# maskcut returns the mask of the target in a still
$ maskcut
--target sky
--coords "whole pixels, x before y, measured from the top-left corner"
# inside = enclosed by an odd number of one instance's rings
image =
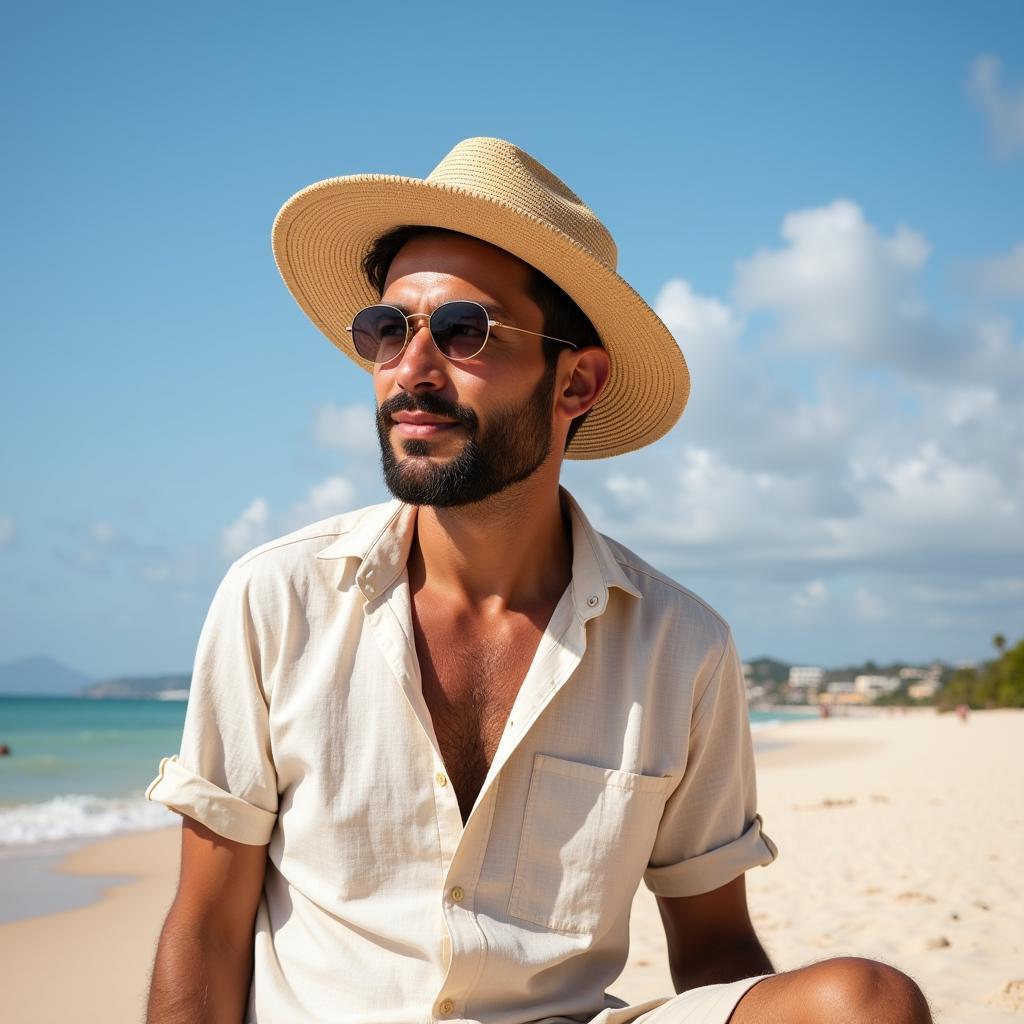
[[[658,443],[620,458],[566,464],[562,479],[598,526],[710,602],[731,624],[742,654],[831,666],[873,660],[969,662],[990,655],[992,634],[1024,635],[1024,7],[1018,3],[672,3],[364,4],[326,3],[90,4],[18,5],[7,10],[0,68],[5,205],[0,435],[0,662],[44,653],[96,677],[188,671],[207,606],[229,563],[251,547],[319,519],[382,499],[369,380],[305,319],[278,276],[268,243],[274,214],[293,192],[324,178],[370,171],[424,177],[459,139],[482,134],[510,139],[552,169],[598,213],[619,245],[619,270],[672,328],[692,368],[693,396],[679,424]]]

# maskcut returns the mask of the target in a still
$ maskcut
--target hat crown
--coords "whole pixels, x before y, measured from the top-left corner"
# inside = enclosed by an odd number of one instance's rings
[[[552,226],[576,242],[612,269],[617,265],[617,248],[609,232],[590,208],[560,179],[526,152],[508,141],[494,138],[476,137],[459,142],[441,161],[427,177],[427,181],[468,191],[508,206]]]

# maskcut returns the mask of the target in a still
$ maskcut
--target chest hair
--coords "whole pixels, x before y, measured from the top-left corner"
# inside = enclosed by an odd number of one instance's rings
[[[538,645],[542,631],[527,618],[518,615],[490,625],[484,630],[472,628],[465,620],[454,621],[435,610],[424,608],[416,617],[416,643],[424,696],[445,765],[459,803],[462,818],[465,823],[485,780],[516,696]]]

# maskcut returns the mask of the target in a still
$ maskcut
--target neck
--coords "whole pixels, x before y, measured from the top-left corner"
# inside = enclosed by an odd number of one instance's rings
[[[541,472],[484,501],[459,508],[421,507],[417,516],[416,534],[409,558],[409,570],[415,591],[423,587],[440,597],[480,611],[499,612],[508,609],[525,609],[558,600],[571,578],[572,550],[570,530],[562,511],[557,478]]]

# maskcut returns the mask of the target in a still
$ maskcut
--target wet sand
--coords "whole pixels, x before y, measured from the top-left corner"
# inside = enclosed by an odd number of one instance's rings
[[[766,831],[781,849],[775,864],[746,874],[751,917],[777,970],[788,970],[834,955],[867,956],[893,964],[919,981],[942,1024],[990,1024],[1021,1019],[1024,1008],[1024,755],[1024,711],[975,712],[966,725],[928,710],[911,713],[792,723],[757,734],[767,741],[758,754],[759,805]],[[156,940],[178,879],[179,834],[176,828],[109,838],[83,846],[65,859],[59,870],[84,875],[130,878],[104,887],[104,898],[89,906],[0,925],[0,961],[4,966],[4,1019],[21,1024],[73,1020],[81,1024],[141,1021]],[[641,886],[634,905],[630,962],[612,991],[632,1002],[671,992],[660,921],[654,897]]]

